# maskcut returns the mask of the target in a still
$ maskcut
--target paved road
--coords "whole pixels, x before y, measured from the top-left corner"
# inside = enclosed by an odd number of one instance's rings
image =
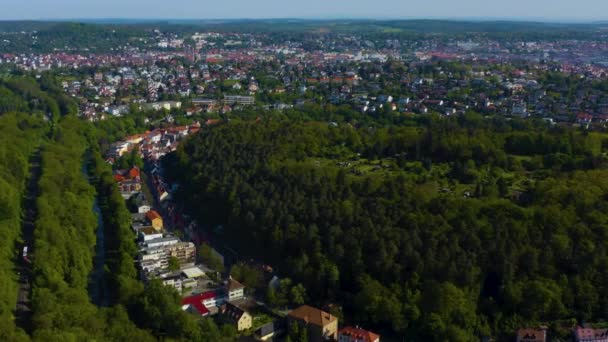
[[[32,274],[32,266],[29,260],[33,259],[33,241],[35,222],[37,215],[36,200],[38,196],[38,184],[41,174],[41,160],[40,151],[38,148],[30,158],[30,174],[26,188],[22,206],[23,210],[22,233],[23,244],[18,245],[19,256],[17,262],[17,268],[19,276],[19,288],[15,315],[17,325],[26,331],[30,331],[31,313],[31,305],[30,301]],[[28,260],[22,257],[22,251],[24,246],[28,246]]]

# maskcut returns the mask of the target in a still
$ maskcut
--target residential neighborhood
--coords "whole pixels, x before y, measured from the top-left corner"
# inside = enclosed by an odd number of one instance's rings
[[[342,106],[371,115],[387,111],[396,115],[423,114],[456,115],[471,111],[517,118],[543,118],[550,122],[588,126],[596,124],[602,125],[608,120],[608,100],[603,92],[591,86],[605,76],[608,62],[605,58],[608,47],[602,42],[575,41],[525,41],[505,42],[474,35],[467,40],[373,41],[361,36],[338,34],[315,38],[316,49],[307,48],[309,42],[278,41],[262,34],[222,33],[194,33],[190,36],[169,39],[159,30],[149,40],[151,52],[134,49],[113,53],[89,55],[69,52],[24,55],[0,54],[0,64],[28,71],[65,70],[74,75],[62,83],[65,92],[79,101],[78,114],[84,119],[94,121],[136,113],[149,113],[144,118],[149,124],[159,120],[169,123],[193,116],[206,120],[251,107],[268,111],[284,111],[313,104]],[[560,80],[548,76],[563,73],[578,77],[575,89]],[[196,43],[189,48],[183,44],[186,39]],[[83,69],[96,71],[87,74]]]

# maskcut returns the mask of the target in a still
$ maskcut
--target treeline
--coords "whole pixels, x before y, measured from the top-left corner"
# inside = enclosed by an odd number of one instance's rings
[[[47,74],[43,74],[40,78],[36,79],[27,76],[19,77],[14,77],[4,80],[0,78],[0,113],[14,111],[45,115],[52,119],[57,119],[62,115],[76,115],[78,110],[76,102],[66,94],[53,77]]]
[[[99,309],[90,302],[87,286],[92,267],[97,221],[93,208],[96,190],[89,184],[83,162],[87,147],[86,124],[71,116],[62,119],[51,140],[43,146],[42,159],[42,174],[39,184],[40,195],[37,200],[38,212],[34,234],[35,241],[33,263],[35,279],[32,291],[33,329],[32,336],[34,340],[68,340],[91,339],[124,340],[151,340],[151,336],[144,331],[137,329],[130,320],[125,309],[119,306],[106,309]]]
[[[0,47],[0,52],[12,53],[45,52],[54,52],[58,50],[69,51],[100,51],[104,52],[111,51],[119,46],[145,47],[146,44],[138,39],[150,37],[151,27],[146,28],[135,25],[107,25],[88,23],[66,22],[45,23],[35,22],[20,22],[8,29],[0,21],[0,31],[4,30],[12,33],[7,35],[8,39]],[[15,27],[24,27],[27,33],[13,33]],[[29,30],[38,30],[35,33]]]
[[[46,126],[39,120],[26,115],[13,113],[0,116],[0,165],[0,233],[2,237],[0,241],[0,291],[0,340],[9,341],[27,339],[25,332],[15,329],[14,318],[18,288],[18,278],[16,272],[16,263],[21,256],[21,241],[20,236],[22,220],[22,200],[25,193],[29,174],[28,161],[46,131]]]
[[[458,118],[424,119],[409,127],[390,126],[386,128],[287,121],[235,122],[204,129],[164,160],[171,178],[181,184],[177,196],[201,223],[225,227],[217,236],[247,256],[267,261],[282,274],[304,284],[311,304],[321,305],[340,303],[349,322],[422,340],[470,341],[489,334],[500,339],[511,338],[516,327],[551,322],[551,336],[564,337],[569,333],[554,322],[565,319],[606,320],[608,289],[604,272],[608,259],[604,244],[608,217],[605,213],[608,185],[602,135],[549,127],[540,124],[467,116]],[[353,173],[338,164],[355,163],[364,158],[390,167],[390,172]],[[466,196],[456,190],[468,186],[478,190]],[[575,162],[555,164],[553,154]]]
[[[97,191],[98,204],[103,217],[104,227],[106,264],[108,269],[107,275],[111,292],[111,302],[127,304],[130,298],[143,291],[143,285],[138,279],[137,271],[133,262],[137,254],[137,248],[131,226],[131,217],[114,179],[111,168],[102,158],[98,151],[93,151],[91,158],[89,171]]]

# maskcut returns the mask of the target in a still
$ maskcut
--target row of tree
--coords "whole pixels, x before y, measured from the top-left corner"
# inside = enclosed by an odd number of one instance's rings
[[[38,213],[34,235],[35,241],[33,261],[34,275],[34,283],[32,291],[33,328],[32,337],[36,340],[58,340],[99,339],[124,340],[124,339],[151,340],[151,336],[147,332],[137,329],[130,320],[125,309],[119,306],[104,309],[100,309],[91,303],[88,291],[88,279],[93,267],[93,256],[96,238],[97,219],[93,207],[96,194],[94,189],[89,183],[84,163],[87,150],[86,125],[74,117],[64,117],[60,122],[52,138],[44,145],[42,155],[42,175],[39,182]]]
[[[26,184],[30,173],[28,169],[28,160],[46,132],[47,128],[41,120],[22,114],[11,113],[0,116],[0,165],[0,233],[2,237],[0,241],[0,291],[0,340],[21,340],[27,337],[23,331],[16,329],[14,322],[14,312],[16,305],[18,286],[18,278],[15,266],[21,256],[21,249],[22,245],[20,236],[22,220],[21,221],[22,211],[27,208],[22,208],[22,200],[26,191]]]

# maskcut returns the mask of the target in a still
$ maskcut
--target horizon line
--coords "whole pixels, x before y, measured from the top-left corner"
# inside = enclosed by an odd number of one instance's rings
[[[84,17],[62,18],[19,18],[21,19],[0,18],[0,22],[5,22],[10,21],[14,22],[23,21],[46,22],[68,22],[91,21],[249,21],[282,20],[317,21],[346,21],[350,20],[373,21],[414,21],[418,20],[441,21],[454,21],[485,22],[500,21],[530,23],[583,24],[593,24],[605,22],[608,23],[608,18],[603,19],[599,18],[577,18],[555,17],[537,17],[533,16],[515,17],[504,16],[506,17],[478,16],[468,17],[464,16],[452,17],[434,17],[430,16],[400,17],[391,17],[335,16],[330,16],[326,17],[320,16],[311,16],[307,17],[251,17],[201,18],[149,17]]]

